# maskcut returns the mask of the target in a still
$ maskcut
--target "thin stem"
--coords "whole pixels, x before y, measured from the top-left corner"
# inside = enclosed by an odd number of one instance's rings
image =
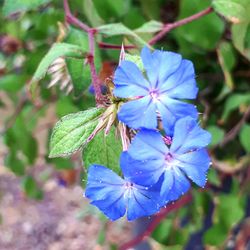
[[[107,49],[119,49],[119,50],[121,49],[121,45],[112,44],[101,42],[99,42],[98,45],[100,48]],[[137,47],[134,45],[123,45],[124,47],[124,49],[132,49]]]
[[[95,92],[95,96],[97,104],[101,104],[103,99],[102,97],[101,86],[101,82],[97,74],[94,63],[94,56],[95,42],[94,37],[95,31],[93,30],[89,30],[88,34],[89,40],[89,47],[90,53],[88,59],[88,63],[89,63],[92,80],[92,82]]]
[[[73,16],[71,12],[69,7],[68,0],[64,0],[64,8],[65,12],[66,20],[68,23],[73,24],[76,26],[77,26],[86,32],[88,32],[90,28],[88,25],[80,21],[80,20]]]
[[[72,24],[80,28],[84,31],[88,33],[89,43],[89,54],[87,58],[87,61],[90,67],[92,82],[94,88],[95,94],[96,103],[101,106],[103,98],[101,90],[101,82],[97,74],[94,62],[95,47],[95,43],[94,36],[97,31],[96,29],[91,28],[86,24],[80,21],[80,20],[73,16],[71,12],[69,7],[68,0],[64,0],[64,8],[66,17],[66,21],[70,24]]]
[[[159,41],[161,39],[170,31],[175,28],[186,24],[200,18],[201,17],[206,15],[212,12],[213,11],[212,7],[208,7],[208,8],[193,15],[183,19],[170,24],[165,24],[162,30],[152,38],[149,42],[150,45],[152,45]]]
[[[143,233],[139,235],[130,241],[129,241],[125,243],[121,246],[120,245],[119,250],[124,250],[131,249],[136,245],[142,241],[147,237],[151,235],[151,234],[157,226],[166,216],[168,214],[173,211],[177,210],[189,203],[192,199],[192,195],[190,194],[188,194],[184,196],[176,202],[167,206],[167,207],[162,209],[159,213],[155,215],[154,219],[152,221]]]

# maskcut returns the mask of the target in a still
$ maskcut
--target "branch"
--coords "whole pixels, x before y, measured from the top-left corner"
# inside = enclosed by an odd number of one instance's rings
[[[66,21],[70,24],[72,24],[82,29],[83,31],[88,33],[89,43],[89,54],[87,58],[87,61],[90,67],[92,82],[94,88],[95,94],[96,103],[100,105],[102,105],[104,99],[101,90],[101,81],[98,76],[96,70],[94,62],[94,57],[95,43],[94,36],[97,31],[96,29],[91,28],[87,25],[72,15],[72,14],[69,7],[68,0],[64,0],[64,8],[66,17]]]
[[[173,29],[175,28],[186,24],[200,18],[212,12],[213,11],[212,7],[208,7],[208,8],[193,15],[183,19],[170,24],[165,24],[162,30],[148,42],[150,43],[148,44],[152,45],[159,41],[161,39],[169,32]]]
[[[192,195],[190,193],[188,194],[187,194],[180,199],[174,203],[169,205],[165,208],[164,208],[157,214],[155,216],[151,223],[148,226],[143,233],[139,235],[130,241],[129,241],[125,243],[119,247],[119,250],[125,250],[133,248],[136,245],[142,241],[147,237],[151,235],[151,234],[157,226],[166,216],[168,214],[173,211],[177,210],[189,203],[192,199]]]
[[[89,26],[82,22],[80,20],[73,16],[71,12],[69,7],[68,0],[64,0],[64,9],[66,18],[66,22],[68,22],[70,24],[75,24],[73,25],[77,26],[86,32],[88,32],[90,28]]]
[[[121,45],[112,44],[101,42],[98,43],[99,48],[108,49],[119,49],[119,50],[121,49]],[[123,45],[124,49],[133,49],[137,47],[134,45]]]
[[[244,168],[248,166],[249,163],[250,165],[250,156],[248,155],[241,157],[237,164],[228,164],[222,161],[220,161],[212,157],[212,166],[216,169],[225,174],[229,175],[233,175],[238,172],[242,170]]]
[[[219,145],[221,147],[225,146],[227,143],[235,138],[239,132],[242,126],[243,126],[250,116],[250,107],[248,107],[240,121],[227,133],[224,138]]]

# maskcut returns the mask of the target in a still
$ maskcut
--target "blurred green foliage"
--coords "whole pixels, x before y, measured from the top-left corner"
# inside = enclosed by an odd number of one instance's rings
[[[210,145],[210,154],[228,169],[230,167],[230,177],[215,165],[208,175],[208,189],[201,191],[193,190],[193,203],[171,214],[159,224],[152,236],[162,247],[167,246],[173,249],[181,249],[190,240],[190,235],[202,231],[203,243],[208,246],[212,245],[226,249],[232,230],[243,219],[245,211],[249,178],[249,164],[244,164],[235,172],[232,166],[244,156],[250,157],[250,86],[249,82],[250,74],[249,64],[250,56],[250,0],[181,0],[177,1],[149,0],[134,1],[130,0],[105,1],[99,0],[76,0],[69,3],[72,11],[79,19],[98,30],[96,37],[95,62],[97,71],[104,82],[114,69],[113,64],[118,64],[120,50],[100,49],[98,43],[102,42],[120,45],[135,44],[140,48],[131,50],[130,54],[139,55],[139,49],[143,46],[167,23],[182,19],[212,6],[215,10],[210,14],[173,30],[157,43],[154,47],[179,52],[186,58],[192,60],[195,66],[200,92],[197,103],[203,125],[212,133],[213,139]],[[83,111],[95,105],[94,97],[88,90],[91,83],[90,69],[86,62],[86,58],[89,48],[87,35],[81,30],[64,24],[64,12],[62,1],[50,0],[6,0],[1,2],[0,25],[0,112],[10,104],[9,114],[1,117],[1,133],[4,143],[8,150],[5,154],[5,164],[9,169],[22,178],[22,186],[28,197],[38,199],[42,198],[42,185],[30,174],[39,156],[39,137],[38,124],[45,116],[50,107],[54,107],[55,116],[59,119],[63,116],[76,112],[74,124],[67,125],[67,119],[60,120],[57,126],[66,126],[65,134],[59,134],[63,139],[60,151],[54,144],[61,143],[54,141],[50,146],[54,155],[65,155],[65,150],[72,152],[81,146],[81,142],[91,134],[90,127],[94,125],[82,120],[81,113],[86,112],[94,116],[102,111],[96,109]],[[88,146],[83,157],[86,165],[95,162],[107,164],[114,168],[118,161],[119,150],[114,146],[114,130],[107,138],[100,134]],[[53,164],[56,169],[74,168],[74,165],[70,159],[48,159],[47,154],[42,156],[48,164]],[[61,56],[67,57],[57,70],[57,74],[48,74],[43,78],[54,61]],[[62,85],[65,77],[69,77],[67,84],[72,84],[74,90],[67,96]],[[37,94],[35,100],[30,97],[28,86],[32,82]],[[74,150],[65,140],[65,135],[74,140]],[[211,217],[211,225],[203,225],[207,215]],[[103,242],[105,235],[101,230],[98,241]],[[47,89],[51,79],[56,80],[51,89]],[[46,128],[49,141],[51,124]],[[96,158],[98,151],[103,153]]]

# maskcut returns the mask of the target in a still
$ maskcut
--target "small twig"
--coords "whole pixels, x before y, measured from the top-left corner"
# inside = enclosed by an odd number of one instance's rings
[[[119,49],[119,50],[121,49],[121,45],[112,44],[101,42],[98,43],[99,48],[108,49]],[[124,49],[133,49],[137,47],[134,45],[123,45],[124,47]]]
[[[139,235],[130,241],[125,243],[121,246],[120,245],[119,250],[125,250],[133,248],[136,245],[142,241],[147,237],[151,235],[151,234],[157,226],[166,216],[168,214],[173,211],[175,211],[179,209],[189,203],[192,199],[192,195],[190,194],[191,193],[187,194],[180,199],[174,203],[169,205],[165,208],[162,209],[159,213],[155,215],[154,219],[152,221],[143,233]]]
[[[76,26],[77,26],[86,32],[88,32],[90,28],[89,26],[82,22],[80,20],[73,16],[71,12],[69,7],[68,0],[64,0],[64,8],[65,12],[66,20],[68,23],[73,24]]]
[[[89,54],[87,58],[87,61],[90,67],[92,82],[94,89],[95,93],[95,97],[97,105],[102,105],[104,99],[101,90],[101,82],[97,74],[94,62],[95,47],[95,43],[94,36],[97,31],[96,29],[90,27],[72,15],[72,14],[69,7],[68,0],[64,0],[64,8],[66,17],[66,21],[70,24],[73,24],[78,27],[82,29],[83,31],[88,33],[89,43]]]
[[[219,145],[221,147],[225,146],[225,145],[236,137],[239,132],[241,128],[249,117],[250,117],[250,107],[248,107],[240,121],[227,133],[224,138]]]
[[[4,131],[0,131],[0,134],[4,134],[7,130],[13,126],[16,120],[16,119],[22,110],[26,103],[27,103],[28,99],[26,94],[23,94],[20,98],[19,102],[16,106],[16,108],[13,114],[8,120],[5,126]]]
[[[220,161],[212,157],[212,166],[216,169],[225,174],[229,175],[233,175],[241,170],[250,164],[250,156],[248,155],[247,155],[243,157],[239,160],[239,162],[233,165],[228,164],[223,161]]]
[[[193,15],[178,21],[169,24],[165,24],[162,30],[148,42],[150,43],[148,44],[152,45],[159,41],[161,39],[170,31],[175,28],[186,24],[200,18],[201,17],[206,15],[212,12],[213,11],[212,7],[208,7],[208,8]]]

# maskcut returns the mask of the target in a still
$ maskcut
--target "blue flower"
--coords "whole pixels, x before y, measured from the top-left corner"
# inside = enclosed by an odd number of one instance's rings
[[[155,129],[157,126],[157,116],[160,115],[167,134],[172,135],[173,126],[177,119],[187,116],[197,118],[197,111],[194,105],[180,101],[179,99],[195,99],[198,91],[195,79],[194,67],[191,61],[182,59],[181,55],[171,52],[167,52],[156,50],[152,53],[146,46],[141,52],[141,56],[145,71],[146,69],[147,79],[135,64],[129,61],[122,61],[120,65],[115,72],[114,79],[115,86],[114,95],[123,98],[133,98],[122,105],[118,114],[118,118],[128,126],[135,129],[142,128]]]
[[[130,147],[127,153],[130,155],[129,162],[130,167],[127,172],[127,179],[141,185],[148,186],[148,187],[160,181],[161,183],[161,189],[160,193],[164,200],[164,202],[167,202],[178,199],[180,195],[184,194],[190,187],[190,179],[198,185],[204,187],[206,180],[206,173],[210,164],[210,159],[205,147],[209,144],[211,137],[208,132],[200,128],[195,120],[188,116],[177,121],[174,128],[174,133],[171,145],[167,146],[164,142],[164,138],[161,133],[155,130],[143,129],[137,134]]]
[[[98,165],[92,165],[89,169],[88,174],[88,178],[85,196],[91,200],[92,200],[91,204],[97,207],[111,220],[115,220],[120,218],[124,216],[127,211],[127,220],[134,220],[140,217],[144,216],[148,216],[153,214],[159,211],[160,207],[159,200],[159,189],[156,185],[150,188],[138,185],[126,179],[127,178],[123,179],[111,170],[102,166]],[[126,173],[128,168],[126,157],[127,159],[127,154],[122,154],[121,158],[122,168]]]

